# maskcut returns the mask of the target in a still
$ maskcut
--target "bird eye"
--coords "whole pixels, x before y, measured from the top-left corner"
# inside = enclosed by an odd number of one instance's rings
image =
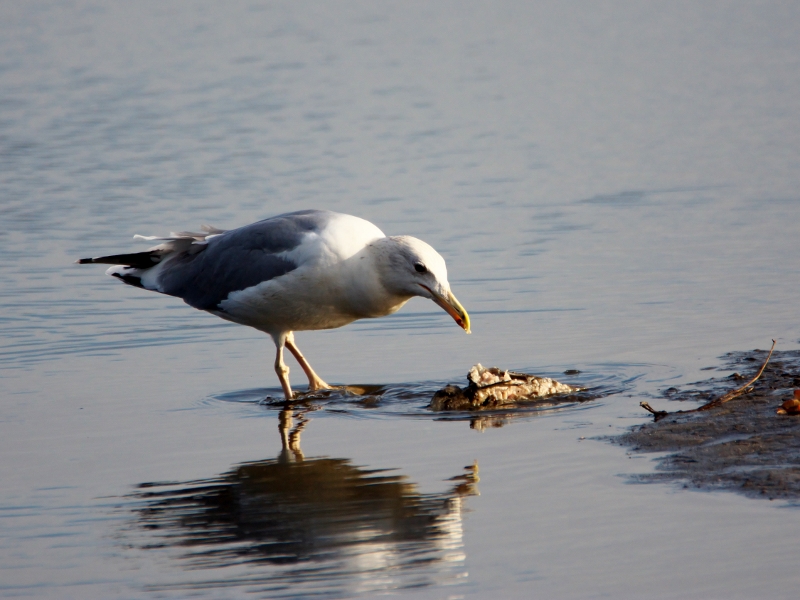
[[[414,266],[415,270],[419,273],[423,274],[428,272],[428,269],[421,263],[415,263]]]

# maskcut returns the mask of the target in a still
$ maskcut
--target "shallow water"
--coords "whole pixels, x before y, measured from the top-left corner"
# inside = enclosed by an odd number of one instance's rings
[[[288,3],[78,3],[9,3],[0,8],[0,371],[0,594],[7,597],[276,597],[343,597],[381,593],[425,597],[795,597],[797,508],[720,493],[689,492],[669,485],[631,485],[629,475],[652,472],[653,461],[597,439],[648,419],[637,403],[671,386],[702,379],[724,352],[770,346],[794,350],[800,337],[796,311],[800,165],[798,7],[788,4],[496,3]],[[333,383],[378,386],[380,399],[338,396],[296,407],[292,426],[303,424],[290,449],[281,444],[282,406],[263,400],[277,393],[272,342],[260,333],[219,321],[178,301],[119,285],[96,267],[71,265],[77,257],[140,249],[130,236],[191,229],[203,223],[231,227],[308,206],[362,215],[389,233],[425,238],[447,258],[452,288],[472,316],[474,333],[467,337],[436,306],[415,299],[397,315],[332,331],[298,333],[298,343],[322,377]],[[432,391],[447,381],[459,383],[475,362],[556,377],[602,390],[596,400],[474,416],[429,413],[425,407]]]

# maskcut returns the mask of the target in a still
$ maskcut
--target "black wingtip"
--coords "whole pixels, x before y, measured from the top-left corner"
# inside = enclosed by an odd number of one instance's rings
[[[93,259],[91,258],[81,258],[83,259],[76,260],[74,264],[89,264],[93,262]]]
[[[125,254],[79,259],[76,264],[86,264],[90,263],[97,264],[121,265],[133,268],[142,269],[148,269],[154,266],[160,262],[162,258],[161,253],[155,249],[143,252],[130,254]]]
[[[111,273],[111,275],[118,278],[127,284],[144,289],[144,287],[141,282],[141,278],[137,276],[117,273]]]

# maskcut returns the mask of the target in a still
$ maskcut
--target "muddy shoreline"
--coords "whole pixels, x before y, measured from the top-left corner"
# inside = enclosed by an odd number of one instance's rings
[[[635,427],[627,433],[610,439],[637,452],[670,452],[658,460],[655,473],[635,476],[634,480],[640,482],[681,482],[685,488],[734,491],[751,497],[796,500],[800,497],[800,416],[782,416],[775,413],[782,402],[792,397],[793,390],[800,387],[800,351],[775,351],[769,363],[751,391],[711,410],[686,414],[675,414]],[[732,352],[721,357],[723,365],[708,369],[730,373],[691,384],[680,389],[673,387],[663,390],[662,395],[651,400],[654,408],[671,412],[692,409],[723,395],[741,385],[756,374],[767,355],[766,349],[746,352]]]

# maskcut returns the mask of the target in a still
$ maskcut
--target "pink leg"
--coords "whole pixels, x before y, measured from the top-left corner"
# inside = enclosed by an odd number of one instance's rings
[[[309,391],[316,391],[322,389],[334,389],[320,378],[313,370],[310,365],[294,343],[293,333],[289,332],[286,337],[285,341],[285,345],[294,356],[307,376],[309,381]]]
[[[274,366],[282,387],[287,400],[291,400],[293,396],[289,380],[289,369],[286,365],[283,359],[283,351],[285,339],[281,339],[280,343],[276,343],[277,347],[277,352]]]

